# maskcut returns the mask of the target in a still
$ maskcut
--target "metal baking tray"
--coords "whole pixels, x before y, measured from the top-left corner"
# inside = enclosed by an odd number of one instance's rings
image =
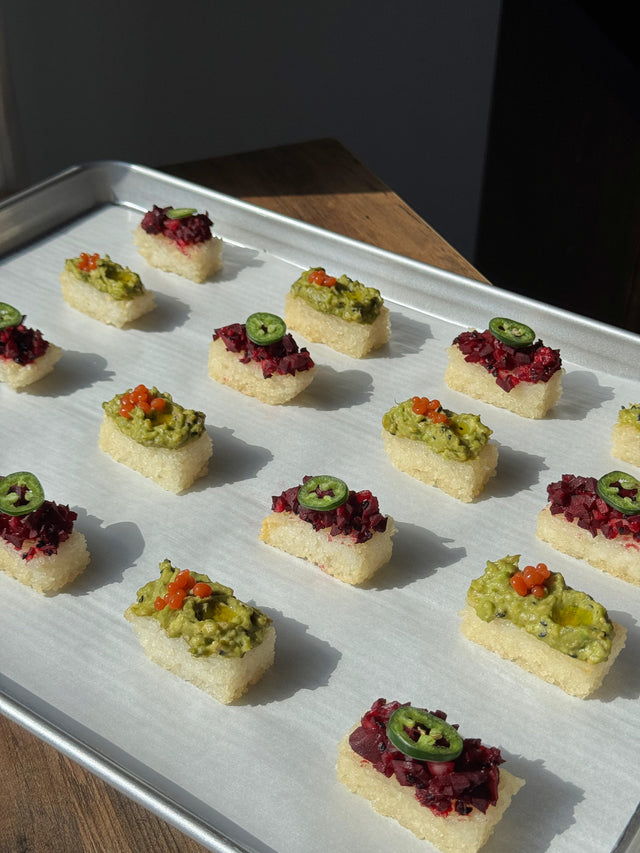
[[[425,844],[338,784],[334,768],[338,741],[378,696],[445,710],[464,734],[501,747],[509,769],[526,781],[486,847],[486,851],[638,851],[636,807],[640,799],[638,722],[640,590],[554,551],[535,537],[536,515],[546,502],[546,485],[566,472],[598,475],[621,465],[610,456],[610,431],[620,406],[637,401],[640,337],[525,298],[430,267],[129,163],[102,162],[70,169],[0,204],[0,298],[20,308],[65,353],[51,375],[21,394],[0,385],[2,416],[0,470],[33,470],[50,498],[73,506],[93,557],[89,568],[71,587],[54,597],[42,597],[8,577],[0,577],[4,613],[0,635],[0,710],[215,851],[318,853],[325,850],[421,851]],[[581,702],[464,640],[457,621],[469,582],[483,571],[486,561],[511,553],[561,569],[570,584],[598,598],[629,631],[627,645],[596,697]],[[321,345],[308,345],[320,369],[309,390],[287,406],[269,407],[212,382],[206,371],[211,330],[261,309],[282,314],[285,295],[300,269],[319,264],[380,288],[391,311],[392,335],[389,345],[364,360],[353,360]],[[204,570],[273,616],[278,636],[275,667],[239,703],[226,707],[148,661],[121,614],[166,556],[178,566]],[[328,471],[375,493],[397,526],[392,562],[362,588],[351,588],[258,541],[261,520],[270,511],[270,497],[309,474]],[[444,385],[445,349],[458,332],[498,315],[522,318],[550,345],[560,347],[566,369],[563,397],[547,419],[532,422],[452,392]],[[215,451],[209,474],[183,495],[172,495],[102,454],[96,446],[103,401],[140,382],[157,385],[185,405],[205,411]],[[480,413],[500,448],[498,475],[474,504],[465,505],[393,469],[382,448],[380,418],[394,403],[415,394],[438,398],[451,409]],[[199,285],[148,267],[133,247],[131,233],[153,203],[207,209],[225,243],[225,269],[210,282]],[[65,259],[82,251],[105,253],[136,270],[156,296],[158,308],[127,330],[110,328],[71,309],[61,298],[58,277]]]

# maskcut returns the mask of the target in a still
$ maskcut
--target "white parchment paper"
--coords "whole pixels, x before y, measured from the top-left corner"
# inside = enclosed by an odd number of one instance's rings
[[[502,748],[507,768],[527,781],[485,849],[490,853],[611,851],[640,800],[639,651],[640,590],[559,553],[535,538],[536,515],[546,503],[546,485],[566,472],[597,476],[622,465],[610,456],[610,432],[620,406],[638,401],[638,375],[617,368],[626,359],[638,366],[640,340],[627,334],[272,216],[147,171],[128,199],[126,179],[118,197],[5,257],[0,263],[0,299],[17,307],[65,352],[51,376],[21,394],[0,385],[0,473],[26,469],[38,474],[48,498],[73,506],[93,557],[87,571],[56,597],[43,597],[6,576],[0,577],[3,617],[0,629],[0,665],[5,678],[77,738],[250,850],[313,853],[330,850],[419,851],[429,847],[337,783],[334,768],[338,741],[378,696],[444,710],[462,733]],[[470,580],[482,573],[487,560],[513,553],[563,572],[568,583],[600,600],[629,632],[627,646],[594,699],[577,700],[469,642],[459,633],[458,618]],[[389,345],[369,358],[356,361],[320,345],[308,345],[319,371],[309,390],[290,404],[273,408],[212,382],[206,371],[211,330],[262,309],[283,315],[285,294],[303,266],[320,265],[379,286],[391,310],[392,336]],[[273,617],[278,636],[274,668],[238,704],[225,707],[147,660],[122,614],[165,557],[178,566],[206,572]],[[270,510],[270,497],[320,471],[343,477],[353,489],[371,488],[398,527],[392,561],[365,587],[353,588],[257,541],[261,520]],[[520,316],[550,345],[562,348],[566,370],[563,398],[547,419],[533,422],[454,393],[444,385],[445,349],[462,327],[483,326],[495,315]],[[437,398],[450,409],[480,413],[500,448],[498,475],[474,504],[463,504],[394,470],[381,446],[381,415],[395,403],[415,394]],[[214,450],[209,475],[183,494],[175,496],[102,454],[96,445],[103,401],[139,383],[156,385],[183,405],[205,411]],[[147,267],[130,239],[144,208],[154,203],[207,208],[226,244],[224,272],[201,286]],[[65,305],[57,279],[65,259],[82,251],[105,253],[136,270],[156,296],[158,309],[125,331],[105,326]]]

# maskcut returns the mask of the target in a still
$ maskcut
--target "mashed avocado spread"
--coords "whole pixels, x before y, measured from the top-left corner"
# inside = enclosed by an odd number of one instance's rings
[[[640,404],[632,404],[627,407],[623,407],[620,411],[618,417],[618,422],[622,424],[633,426],[640,431]]]
[[[518,569],[519,555],[507,556],[495,562],[488,561],[484,574],[471,582],[466,601],[475,609],[479,619],[489,622],[496,618],[505,618],[559,651],[572,657],[595,664],[607,660],[615,631],[605,608],[585,593],[577,591],[566,585],[562,574],[553,571],[545,583],[547,594],[541,599],[530,594],[521,596],[510,585],[510,578]]]
[[[186,409],[173,401],[169,393],[161,393],[154,387],[148,390],[151,397],[162,397],[165,401],[163,411],[152,409],[147,413],[139,406],[134,406],[125,417],[121,413],[121,402],[123,397],[131,392],[131,389],[102,404],[103,409],[119,430],[140,444],[145,446],[172,449],[178,449],[203,433],[205,426],[205,416],[203,412]]]
[[[443,408],[449,423],[435,423],[426,415],[415,414],[412,409],[412,398],[393,407],[383,416],[382,423],[385,430],[394,435],[424,442],[429,448],[450,460],[465,461],[476,458],[491,436],[492,431],[481,422],[479,416],[471,414],[459,414]]]
[[[378,290],[364,285],[344,275],[336,279],[335,284],[327,286],[309,281],[309,277],[313,272],[323,268],[317,267],[305,271],[301,276],[291,287],[290,291],[291,295],[302,299],[314,309],[323,313],[335,315],[343,320],[365,324],[372,324],[378,316],[383,305],[383,300]]]
[[[146,291],[138,274],[111,260],[109,255],[103,257],[97,256],[94,262],[96,268],[86,269],[80,268],[81,258],[73,258],[65,260],[65,269],[78,279],[89,284],[96,289],[109,295],[116,300],[129,300]]]
[[[211,590],[211,594],[203,598],[189,593],[179,609],[173,609],[168,605],[158,610],[155,605],[156,600],[167,595],[169,583],[182,571],[166,559],[159,564],[160,576],[157,580],[151,581],[137,591],[137,601],[131,608],[135,616],[151,616],[161,624],[169,637],[181,637],[187,642],[190,652],[195,656],[223,655],[229,657],[240,657],[263,642],[265,633],[272,620],[258,609],[240,601],[233,594],[232,589],[209,579],[207,575],[195,572],[190,573],[195,582],[207,584]]]

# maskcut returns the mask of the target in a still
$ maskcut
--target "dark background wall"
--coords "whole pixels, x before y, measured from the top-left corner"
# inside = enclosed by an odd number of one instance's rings
[[[453,0],[400,0],[392,4],[345,0],[220,3],[215,0],[192,0],[188,7],[164,0],[113,1],[107,4],[78,0],[57,4],[23,0],[0,8],[5,71],[0,66],[0,93],[11,120],[0,149],[0,186],[8,174],[6,148],[12,148],[14,183],[26,185],[74,163],[103,158],[127,160],[157,166],[317,138],[337,137],[496,285],[640,332],[640,79],[631,8],[614,0],[484,0],[478,4]]]

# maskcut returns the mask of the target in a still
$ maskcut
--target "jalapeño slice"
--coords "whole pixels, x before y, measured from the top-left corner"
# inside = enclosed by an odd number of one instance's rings
[[[349,491],[347,484],[340,479],[329,475],[318,475],[311,478],[298,489],[298,501],[303,507],[313,510],[326,511],[334,509],[347,502]]]
[[[25,515],[38,509],[44,501],[44,491],[38,479],[32,473],[21,471],[6,476],[0,480],[0,511],[8,515],[17,516]]]
[[[195,208],[171,208],[166,211],[166,216],[171,219],[180,219],[194,214],[197,212]]]
[[[23,315],[14,307],[4,302],[0,302],[0,329],[17,326],[22,322]]]
[[[612,471],[600,478],[597,483],[597,491],[599,496],[611,507],[627,515],[640,514],[640,481],[631,475],[621,471]],[[623,494],[623,492],[631,492],[634,494]]]
[[[283,319],[276,315],[266,312],[258,312],[249,316],[246,321],[246,332],[248,337],[253,343],[264,346],[274,343],[282,339],[286,331],[286,325]]]
[[[410,757],[420,760],[432,762],[454,761],[463,751],[463,739],[454,727],[439,717],[426,710],[409,706],[402,706],[392,713],[387,724],[386,733],[391,743],[399,750]]]
[[[491,320],[489,324],[489,330],[497,339],[511,347],[517,348],[527,346],[535,342],[535,332],[528,326],[522,323],[507,318],[497,317]]]

